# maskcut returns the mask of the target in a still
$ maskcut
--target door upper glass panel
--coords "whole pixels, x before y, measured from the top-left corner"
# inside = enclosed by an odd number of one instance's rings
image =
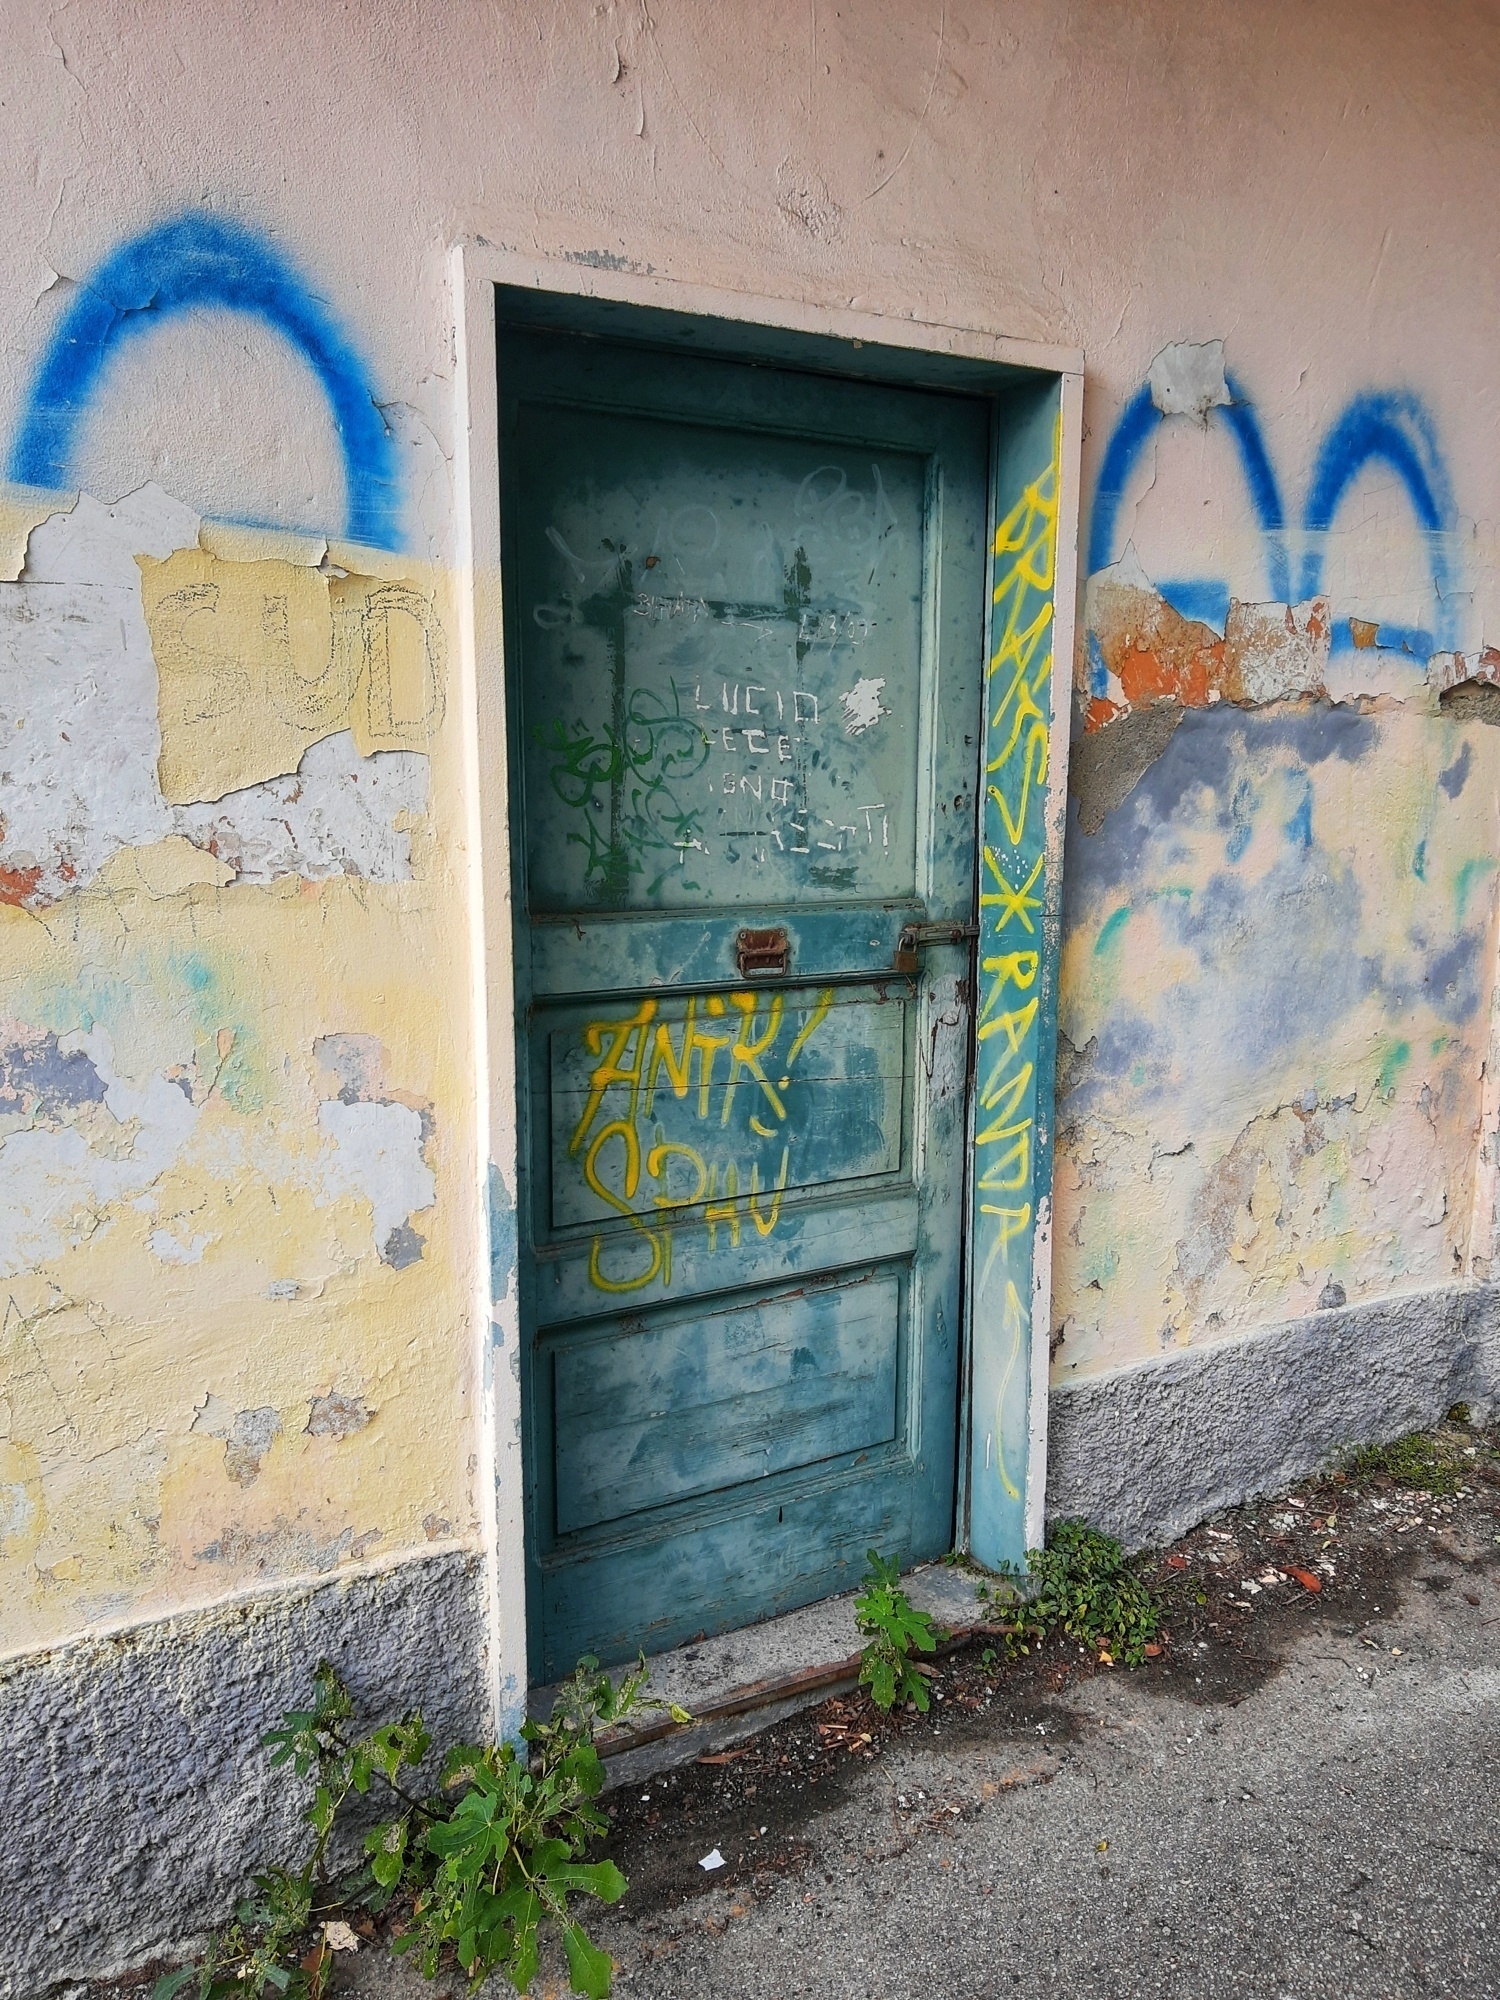
[[[713,908],[900,899],[914,894],[921,735],[916,708],[923,652],[923,589],[929,474],[922,454],[528,403],[520,411],[521,487],[534,501],[518,525],[519,620],[527,729],[523,751],[530,907],[539,912]]]

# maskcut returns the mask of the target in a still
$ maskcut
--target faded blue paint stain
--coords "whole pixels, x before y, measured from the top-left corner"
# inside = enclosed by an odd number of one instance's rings
[[[344,532],[351,540],[394,551],[402,545],[400,484],[393,439],[374,398],[366,366],[333,317],[291,265],[262,237],[238,224],[204,215],[186,215],[150,230],[117,248],[87,277],[49,344],[34,375],[11,450],[6,476],[16,484],[56,490],[72,487],[78,430],[104,388],[111,361],[124,343],[179,314],[217,308],[253,317],[294,346],[318,376],[338,430],[346,475],[347,511]]]
[[[1426,842],[1425,838],[1418,842],[1415,848],[1413,858],[1413,872],[1419,880],[1425,881],[1427,864]]]
[[[1237,863],[1247,850],[1253,837],[1256,797],[1253,787],[1243,779],[1235,788],[1228,811],[1229,832],[1226,842],[1226,858],[1232,864]]]
[[[1220,412],[1234,434],[1259,527],[1266,537],[1267,568],[1273,597],[1280,601],[1289,597],[1290,575],[1284,539],[1285,515],[1281,497],[1257,417],[1238,379],[1225,374],[1232,402]]]
[[[1453,617],[1448,556],[1439,538],[1453,529],[1456,513],[1451,483],[1432,421],[1418,399],[1407,391],[1370,393],[1352,401],[1324,439],[1316,463],[1304,515],[1304,527],[1311,536],[1322,537],[1331,526],[1344,495],[1367,463],[1383,463],[1393,470],[1407,490],[1418,524],[1427,533],[1430,570],[1438,607],[1438,643],[1445,648],[1452,646]],[[1318,594],[1322,588],[1323,550],[1319,539],[1304,550],[1300,594],[1304,600]]]
[[[37,1039],[22,1039],[0,1049],[0,1110],[17,1111],[52,1120],[83,1104],[103,1102],[107,1087],[91,1059],[83,1051],[61,1052],[57,1034],[48,1032]]]
[[[1455,761],[1439,773],[1438,784],[1450,800],[1456,800],[1463,790],[1469,775],[1471,763],[1471,746],[1465,741]]]
[[[1090,531],[1088,569],[1091,574],[1109,566],[1114,559],[1117,514],[1131,473],[1161,419],[1153,402],[1149,386],[1144,383],[1121,412],[1106,449],[1096,484]]]
[[[1284,831],[1289,842],[1305,850],[1311,848],[1313,841],[1312,818],[1313,795],[1311,783],[1304,772],[1302,776],[1303,793],[1299,804],[1285,823]]]
[[[498,1167],[492,1161],[489,1166],[489,1236],[492,1303],[500,1303],[507,1298],[517,1259],[517,1221],[515,1207]]]

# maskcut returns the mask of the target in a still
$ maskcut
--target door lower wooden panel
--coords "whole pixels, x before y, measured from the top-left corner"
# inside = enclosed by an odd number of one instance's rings
[[[555,1519],[557,1541],[577,1531],[648,1517],[674,1503],[720,1493],[892,1444],[897,1437],[904,1274],[882,1268],[715,1308],[677,1308],[612,1323],[602,1331],[573,1329],[556,1339],[539,1334],[540,1351],[552,1374]]]

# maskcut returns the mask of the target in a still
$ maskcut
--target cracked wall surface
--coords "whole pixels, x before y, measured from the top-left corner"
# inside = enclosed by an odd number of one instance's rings
[[[1060,1031],[1053,1370],[1059,1386],[1135,1365],[1164,1350],[1206,1346],[1304,1314],[1489,1277],[1495,1227],[1492,1049],[1500,760],[1491,721],[1496,654],[1485,642],[1486,543],[1462,512],[1447,439],[1414,389],[1357,389],[1298,442],[1299,468],[1275,464],[1264,410],[1235,367],[1234,340],[1166,345],[1116,416],[1094,481],[1079,643]]]

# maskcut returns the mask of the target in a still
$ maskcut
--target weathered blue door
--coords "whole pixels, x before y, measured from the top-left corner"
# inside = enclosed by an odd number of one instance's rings
[[[968,928],[975,911],[976,790],[981,742],[989,415],[984,401],[548,332],[501,327],[500,372],[520,1065],[523,1372],[532,1674],[551,1680],[587,1650],[609,1660],[730,1627],[851,1586],[870,1544],[906,1561],[947,1549],[954,1529],[970,958],[966,937],[898,948],[905,926]]]

